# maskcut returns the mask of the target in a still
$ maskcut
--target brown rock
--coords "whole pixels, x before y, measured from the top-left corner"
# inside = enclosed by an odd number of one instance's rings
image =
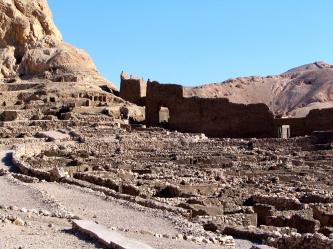
[[[15,219],[13,223],[14,224],[18,226],[24,226],[25,224],[25,223],[22,219],[18,217],[18,218]]]
[[[74,82],[82,79],[106,82],[98,73],[94,64],[88,55],[83,51],[75,48],[63,42],[61,34],[53,23],[52,16],[46,0],[5,0],[0,2],[0,11],[1,15],[0,22],[0,79],[11,78],[19,76],[22,79],[28,79],[36,77],[46,79],[53,81],[70,81]]]

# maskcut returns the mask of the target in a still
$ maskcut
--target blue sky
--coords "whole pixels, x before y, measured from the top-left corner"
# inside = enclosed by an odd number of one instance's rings
[[[322,60],[333,64],[333,1],[329,0],[93,0],[49,0],[56,24],[62,33],[65,41],[87,51],[93,59],[99,71],[108,79],[118,86],[120,72],[124,70],[130,73],[165,83],[178,83],[191,86],[214,82],[220,82],[229,78],[241,76],[279,74],[293,67]]]

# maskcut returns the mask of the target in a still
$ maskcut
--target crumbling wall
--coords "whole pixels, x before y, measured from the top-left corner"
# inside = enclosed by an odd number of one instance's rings
[[[285,248],[292,249],[325,249],[332,248],[333,246],[333,240],[328,238],[325,236],[319,233],[311,234],[303,234],[303,235],[296,233],[294,233],[288,236],[284,236],[279,238],[275,238],[269,239],[268,244],[269,245],[279,249],[287,249]]]
[[[125,100],[140,106],[144,106],[145,105],[144,100],[146,96],[146,92],[147,86],[146,82],[142,79],[135,77],[129,77],[128,74],[123,72],[121,75],[120,93],[120,97]]]
[[[259,138],[266,137],[278,137],[278,128],[284,125],[289,125],[291,130],[291,137],[309,135],[314,131],[323,130],[333,130],[333,109],[313,110],[304,118],[291,118],[275,119],[269,109],[265,104],[251,104],[247,105],[243,104],[230,103],[228,99],[220,98],[203,98],[195,97],[185,98],[183,94],[184,89],[181,85],[169,84],[160,84],[157,82],[148,82],[147,86],[146,107],[146,124],[152,126],[157,126],[161,125],[159,121],[159,112],[161,107],[168,107],[170,116],[166,127],[172,130],[177,130],[183,132],[204,133],[209,136],[216,137],[255,137]]]
[[[22,159],[22,158],[39,154],[43,149],[48,148],[53,148],[51,147],[55,145],[39,144],[23,144],[25,145],[21,145],[17,146],[13,153],[12,158],[12,162],[23,174],[35,177],[42,180],[47,180],[49,181],[51,176],[50,172],[44,170],[36,169],[34,168]]]
[[[325,109],[318,110],[320,109],[311,110],[307,116],[303,118],[295,118],[275,119],[275,126],[278,127],[284,125],[290,125],[291,133],[291,137],[309,135],[316,131],[326,131],[333,130],[333,108],[329,108]]]
[[[333,130],[333,108],[328,108],[330,109],[325,109],[317,110],[319,109],[313,110],[312,109],[306,117],[305,124],[306,122],[306,128],[308,132],[308,134],[310,134],[314,131],[322,131]]]
[[[275,136],[274,121],[273,115],[265,104],[254,104],[248,105],[231,103],[226,99],[220,98],[216,99],[200,98],[196,97],[186,98],[183,97],[183,87],[179,85],[162,85],[157,82],[148,82],[146,101],[146,121],[148,125],[153,126],[159,125],[159,111],[161,107],[168,107],[170,116],[168,124],[168,128],[184,132],[203,133],[209,136],[216,137],[270,137]]]

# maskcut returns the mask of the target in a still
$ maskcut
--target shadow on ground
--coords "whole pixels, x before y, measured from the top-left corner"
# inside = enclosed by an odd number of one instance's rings
[[[102,246],[99,242],[94,239],[93,239],[88,236],[82,234],[72,229],[65,229],[61,232],[75,236],[80,240],[90,244],[94,245],[96,249],[103,249],[106,248]]]
[[[13,173],[19,173],[19,169],[12,163],[12,160],[13,152],[7,152],[3,158],[2,157],[1,162],[4,168],[5,168],[9,171]]]

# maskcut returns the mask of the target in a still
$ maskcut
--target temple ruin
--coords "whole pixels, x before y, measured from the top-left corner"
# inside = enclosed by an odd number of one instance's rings
[[[259,138],[272,137],[280,137],[285,138],[308,135],[317,130],[331,130],[333,127],[333,108],[318,110],[311,110],[307,116],[302,118],[283,118],[275,117],[266,105],[262,103],[254,104],[243,104],[231,103],[227,98],[210,98],[188,97],[184,97],[184,89],[181,85],[171,84],[161,84],[155,81],[146,83],[141,79],[134,79],[126,78],[122,73],[120,96],[128,101],[145,105],[146,119],[145,121],[148,126],[162,126],[172,130],[195,133],[203,133],[211,137],[254,137]],[[168,119],[161,123],[161,108],[168,113]]]

